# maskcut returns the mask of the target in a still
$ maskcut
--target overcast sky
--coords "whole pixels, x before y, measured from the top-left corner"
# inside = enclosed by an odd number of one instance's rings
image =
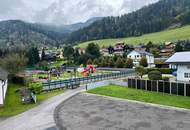
[[[131,12],[151,3],[158,1],[159,0],[0,0],[0,20],[18,19],[30,22],[38,22],[43,23],[58,24],[56,25],[63,24],[69,24],[79,22],[83,22],[93,17],[112,16],[116,16]]]

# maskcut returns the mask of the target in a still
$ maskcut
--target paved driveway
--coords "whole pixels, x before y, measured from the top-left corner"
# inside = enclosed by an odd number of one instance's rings
[[[14,117],[8,118],[7,120],[0,122],[0,130],[54,130],[56,129],[56,125],[54,121],[54,111],[57,106],[62,102],[72,96],[78,93],[83,90],[83,87],[73,90],[69,90],[58,96],[51,98],[40,105],[28,111]]]
[[[122,100],[118,100],[110,98],[86,94],[81,93],[73,97],[60,105],[56,110],[55,119],[57,124],[61,130],[190,130],[190,111],[172,109],[162,108],[154,106],[146,105]]]

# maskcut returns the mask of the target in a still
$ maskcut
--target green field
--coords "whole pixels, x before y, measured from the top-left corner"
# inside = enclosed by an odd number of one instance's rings
[[[15,91],[21,87],[20,85],[10,84],[9,84],[7,93],[5,103],[3,107],[0,107],[0,117],[7,117],[16,115],[26,111],[38,105],[43,101],[51,97],[55,96],[64,92],[64,90],[56,90],[51,92],[45,93],[46,92],[37,95],[37,102],[36,104],[32,103],[34,104],[27,104],[25,105],[21,103],[21,97],[18,92],[17,94]]]
[[[97,94],[101,95],[114,97],[121,98],[125,99],[134,100],[151,103],[164,105],[177,107],[190,109],[190,97],[178,96],[166,94],[161,93],[151,92],[140,90],[132,89],[124,87],[113,85],[109,85],[111,86],[107,86],[98,88],[91,90],[87,91],[90,93]]]
[[[190,39],[190,25],[189,25],[187,26],[186,26],[179,28],[168,30],[164,30],[166,31],[159,32],[148,34],[143,35],[138,37],[132,37],[116,39],[108,39],[98,40],[90,41],[82,43],[79,44],[78,47],[83,48],[85,48],[89,43],[93,42],[99,44],[100,47],[106,47],[110,45],[114,45],[118,42],[125,42],[127,44],[133,44],[133,45],[141,43],[149,43],[147,42],[151,41],[156,44],[162,43],[165,42],[172,42],[179,40]]]

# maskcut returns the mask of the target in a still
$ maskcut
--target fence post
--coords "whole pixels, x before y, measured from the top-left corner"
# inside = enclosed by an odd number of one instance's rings
[[[184,96],[188,95],[186,93],[186,88],[187,84],[185,82],[184,84]]]
[[[179,85],[177,81],[177,97],[179,95],[178,92],[178,85]]]
[[[146,80],[145,85],[145,89],[147,92],[147,84],[148,80]]]
[[[157,94],[159,91],[158,90],[159,82],[157,79]]]
[[[137,90],[137,78],[136,80],[136,83],[135,86]]]
[[[172,93],[172,83],[170,81],[170,96]]]

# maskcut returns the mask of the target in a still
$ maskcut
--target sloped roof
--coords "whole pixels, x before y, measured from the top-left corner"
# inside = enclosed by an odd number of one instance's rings
[[[139,54],[146,55],[153,56],[153,54],[145,51],[135,50],[133,51],[135,51],[139,53]]]
[[[190,62],[190,51],[186,52],[178,52],[176,53],[167,60],[166,63],[182,63],[189,64]]]
[[[0,80],[6,80],[8,76],[8,72],[3,69],[0,67]]]

